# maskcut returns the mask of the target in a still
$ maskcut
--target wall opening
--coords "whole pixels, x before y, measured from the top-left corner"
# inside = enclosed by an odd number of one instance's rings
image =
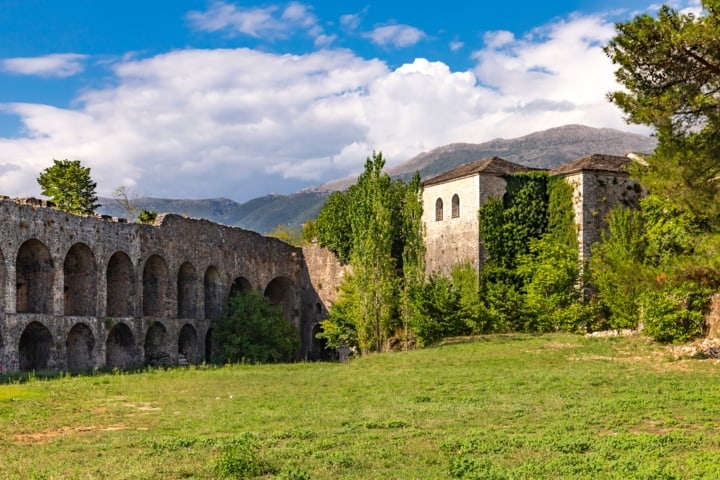
[[[64,314],[71,316],[95,316],[97,300],[97,268],[95,256],[87,245],[82,243],[76,243],[70,249],[65,257],[63,269],[64,273]]]
[[[198,338],[195,328],[189,324],[185,324],[180,331],[178,342],[178,353],[184,357],[189,364],[198,364],[200,361]]]
[[[442,221],[443,219],[443,202],[441,198],[436,199],[435,208],[435,220],[438,221]]]
[[[193,265],[188,262],[186,262],[181,265],[178,275],[177,286],[178,318],[188,319],[188,318],[197,318],[198,289],[197,280],[197,274]]]
[[[230,290],[228,297],[229,298],[235,295],[251,289],[252,287],[249,281],[244,277],[240,276],[235,279],[232,284]]]
[[[214,266],[209,266],[205,273],[204,280],[204,309],[205,319],[213,319],[219,317],[222,311],[223,301],[219,274],[217,270]]]
[[[50,331],[42,324],[38,322],[31,322],[22,332],[19,343],[19,367],[21,371],[29,371],[46,370],[49,366],[50,357],[53,347],[53,340]]]
[[[172,364],[167,343],[167,329],[162,323],[155,321],[148,329],[145,338],[144,346],[145,364],[153,366],[168,365]]]
[[[106,343],[106,368],[113,368],[124,369],[133,367],[137,365],[135,340],[132,332],[126,324],[122,323],[118,323],[110,330]]]
[[[94,365],[93,360],[94,356],[95,338],[90,328],[85,323],[78,323],[72,327],[68,335],[66,343],[67,367],[70,372],[79,372],[91,370]]]
[[[36,239],[30,239],[23,243],[18,252],[16,266],[16,312],[21,313],[52,313],[53,273],[54,265],[48,249],[43,243]]]
[[[116,252],[111,257],[109,261],[106,274],[107,296],[107,302],[106,315],[110,317],[131,317],[135,315],[134,311],[135,283],[135,276],[132,263],[128,255],[123,252]]]
[[[294,283],[289,279],[285,277],[277,277],[271,281],[265,289],[264,296],[268,298],[272,304],[277,305],[281,308],[285,318],[299,329],[299,309],[297,303],[297,297]]]
[[[163,316],[165,313],[165,303],[167,295],[168,279],[168,269],[165,261],[159,255],[153,255],[146,261],[143,273],[143,316]]]
[[[451,201],[451,217],[454,218],[459,218],[460,214],[460,201],[459,196],[458,194],[454,194]]]

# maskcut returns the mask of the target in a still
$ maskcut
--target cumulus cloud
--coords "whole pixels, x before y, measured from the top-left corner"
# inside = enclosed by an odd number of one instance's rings
[[[578,16],[549,24],[520,38],[501,32],[488,35],[483,49],[474,52],[475,68],[457,73],[444,63],[420,58],[393,70],[380,60],[366,60],[345,49],[322,50],[304,55],[280,55],[247,49],[181,50],[143,59],[125,58],[114,66],[112,81],[104,88],[82,92],[69,108],[17,103],[0,107],[20,117],[26,134],[21,138],[0,139],[0,155],[6,163],[0,170],[0,194],[25,195],[38,191],[34,178],[56,158],[74,158],[91,167],[101,194],[108,195],[119,185],[130,185],[146,195],[187,198],[226,196],[240,201],[274,191],[283,178],[298,188],[357,173],[372,150],[382,151],[392,166],[426,150],[454,142],[478,143],[497,137],[510,138],[569,123],[628,130],[619,111],[605,100],[605,93],[616,88],[612,65],[599,47],[613,35],[613,24],[598,16]],[[304,16],[299,9],[290,15]]]
[[[402,48],[412,46],[416,44],[426,36],[424,32],[414,27],[406,25],[388,25],[377,27],[370,32],[363,35],[370,39],[375,43],[382,46],[393,46],[398,48]]]
[[[54,54],[38,57],[12,58],[0,61],[0,67],[5,71],[10,73],[28,75],[35,75],[45,77],[65,78],[79,73],[84,70],[84,62],[87,58],[87,55],[72,53]]]

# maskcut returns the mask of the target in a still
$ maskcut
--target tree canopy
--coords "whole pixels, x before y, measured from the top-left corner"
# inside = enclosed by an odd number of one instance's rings
[[[408,185],[398,179],[394,181],[382,171],[385,161],[381,153],[375,153],[366,160],[364,172],[359,176],[357,183],[344,192],[334,193],[320,212],[314,226],[318,243],[335,253],[339,260],[352,266],[352,275],[346,276],[338,301],[333,305],[330,318],[324,325],[324,338],[334,345],[347,339],[351,346],[359,346],[362,351],[382,350],[389,337],[401,326],[407,334],[406,315],[407,299],[412,284],[424,280],[424,248],[421,229],[421,182],[417,174]]]
[[[100,205],[96,203],[98,199],[95,191],[97,184],[92,180],[89,167],[83,167],[79,160],[53,160],[53,165],[47,168],[38,176],[37,181],[42,189],[41,193],[55,203],[60,209],[77,214],[92,214]]]
[[[720,223],[720,161],[720,44],[720,0],[703,0],[704,13],[700,16],[679,12],[666,5],[661,7],[656,18],[646,14],[635,17],[632,21],[616,24],[617,34],[604,49],[617,66],[616,77],[626,90],[609,93],[609,99],[626,112],[628,122],[648,125],[654,128],[659,140],[658,149],[647,159],[648,167],[637,169],[643,184],[654,193],[673,199],[677,204],[716,228]]]

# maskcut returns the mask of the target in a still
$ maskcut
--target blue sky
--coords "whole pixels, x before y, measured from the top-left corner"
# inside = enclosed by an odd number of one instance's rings
[[[533,2],[485,2],[453,0],[432,3],[347,1],[277,2],[174,0],[0,0],[0,194],[15,196],[40,195],[35,177],[56,158],[78,159],[91,168],[101,196],[123,184],[141,195],[178,198],[229,197],[239,202],[272,192],[288,193],[335,178],[356,174],[372,150],[381,150],[392,166],[421,152],[453,142],[478,143],[499,137],[511,138],[571,122],[647,133],[642,127],[625,125],[618,110],[603,99],[606,92],[615,89],[612,66],[600,48],[613,35],[613,24],[641,12],[653,13],[658,5],[636,0]],[[697,0],[684,0],[675,7],[697,9]]]

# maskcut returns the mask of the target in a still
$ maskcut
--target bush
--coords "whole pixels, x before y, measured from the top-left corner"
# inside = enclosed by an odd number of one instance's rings
[[[643,294],[640,301],[643,311],[644,328],[643,332],[654,339],[661,342],[686,342],[702,334],[704,322],[703,311],[709,298],[709,292],[697,291],[694,284],[688,283],[657,292],[648,292]]]
[[[446,277],[431,275],[427,282],[423,285],[418,286],[410,291],[410,327],[417,337],[418,345],[425,346],[430,345],[450,336],[465,335],[471,333],[471,328],[464,320],[460,313],[460,299],[458,294],[454,289],[451,281]]]
[[[244,362],[261,363],[288,362],[294,359],[300,345],[297,329],[287,321],[280,309],[255,290],[246,290],[231,297],[225,307],[221,316],[213,327],[213,336],[212,361],[217,364]]]

